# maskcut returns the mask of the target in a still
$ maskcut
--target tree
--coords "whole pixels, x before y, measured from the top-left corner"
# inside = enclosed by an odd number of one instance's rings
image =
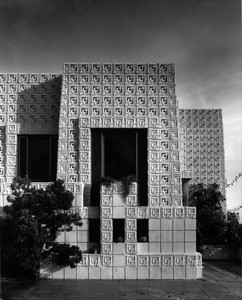
[[[242,224],[239,223],[239,215],[234,212],[227,211],[227,220],[226,229],[225,240],[229,245],[233,246],[237,246],[241,245],[242,241]]]
[[[215,183],[207,186],[201,183],[192,185],[189,188],[189,206],[196,206],[197,210],[197,244],[221,244],[224,240],[224,229],[226,226],[226,216],[222,208],[222,202],[226,200],[219,190],[219,186]]]
[[[0,220],[2,255],[2,271],[8,273],[13,276],[23,276],[37,279],[39,275],[40,264],[45,260],[52,259],[54,256],[56,262],[61,265],[69,265],[73,268],[82,258],[80,249],[76,246],[72,246],[65,244],[60,244],[55,241],[59,233],[65,230],[69,231],[72,230],[72,224],[82,226],[80,215],[69,213],[74,198],[73,194],[65,188],[63,180],[58,180],[44,188],[37,189],[32,186],[29,178],[14,178],[11,187],[12,192],[7,199],[12,204],[4,207],[4,215]]]
[[[207,186],[201,183],[197,184],[189,186],[189,205],[197,207],[197,242],[198,246],[206,244],[217,245],[222,244],[220,245],[228,244],[231,246],[238,246],[241,242],[242,230],[242,226],[239,222],[238,217],[235,213],[227,212],[227,215],[223,210],[222,205],[225,198],[219,190],[219,186],[215,183]]]

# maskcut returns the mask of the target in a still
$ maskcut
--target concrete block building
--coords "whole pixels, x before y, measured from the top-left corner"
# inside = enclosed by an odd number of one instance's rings
[[[9,186],[14,176],[28,175],[34,184],[42,187],[57,178],[63,179],[67,187],[75,196],[73,210],[78,211],[83,218],[83,226],[58,237],[59,241],[78,245],[83,252],[83,261],[76,269],[69,268],[57,269],[53,265],[42,269],[42,276],[54,278],[107,279],[195,279],[202,276],[202,255],[196,252],[196,208],[186,206],[186,191],[188,182],[220,183],[222,193],[225,188],[223,137],[223,131],[221,110],[179,110],[175,90],[174,64],[149,64],[65,63],[62,74],[0,74],[0,194],[1,206],[6,205],[6,197],[9,193]],[[129,195],[123,199],[120,179],[132,175],[137,179],[132,183]],[[111,186],[100,185],[100,181],[106,178],[117,179]]]

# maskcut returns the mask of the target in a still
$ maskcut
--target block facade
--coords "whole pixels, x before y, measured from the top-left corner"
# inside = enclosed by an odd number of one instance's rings
[[[188,279],[201,277],[202,263],[200,254],[196,252],[196,212],[194,208],[182,206],[182,179],[191,176],[193,183],[202,182],[206,183],[215,182],[220,183],[223,191],[225,185],[222,118],[220,110],[179,110],[175,93],[174,64],[113,64],[69,63],[64,65],[63,74],[0,74],[0,175],[1,189],[0,194],[1,206],[6,205],[6,197],[9,193],[9,186],[14,176],[18,176],[18,135],[47,134],[58,134],[58,152],[57,177],[64,180],[68,189],[75,194],[73,210],[78,211],[83,220],[83,226],[58,237],[59,241],[78,245],[83,252],[83,262],[74,270],[69,268],[57,269],[52,265],[52,272],[42,270],[42,276],[51,278],[134,279],[184,278]],[[147,129],[147,169],[148,179],[147,206],[138,206],[137,185],[133,184],[133,190],[124,202],[121,198],[119,185],[115,185],[108,189],[102,187],[101,191],[100,206],[92,207],[83,205],[90,202],[90,191],[92,180],[91,164],[92,160],[91,141],[92,129]],[[114,220],[124,220],[124,241],[114,242]],[[93,220],[100,220],[100,241],[93,242],[90,237],[90,225]],[[140,220],[147,220],[147,240],[140,241],[138,235]],[[49,184],[44,182],[35,184],[42,186]]]
[[[58,134],[59,113],[61,84],[61,76],[57,74],[28,74],[24,73],[20,74],[17,73],[13,74],[0,74],[0,178],[1,190],[0,194],[1,206],[6,205],[6,196],[9,192],[9,185],[14,177],[18,175],[17,165],[18,163],[18,144],[17,146],[18,135],[47,134]]]
[[[174,64],[65,64],[63,72],[62,92],[60,108],[58,161],[58,177],[68,182],[81,182],[85,185],[91,184],[91,130],[95,128],[147,128],[148,132],[148,200],[149,206],[174,205],[182,206],[181,173],[179,155],[178,112],[177,102],[175,93]]]
[[[220,186],[220,190],[224,196],[225,194],[225,170],[224,151],[223,128],[222,113],[221,109],[213,110],[180,109],[179,111],[180,147],[181,167],[184,173],[187,176],[191,178],[191,183],[195,184],[200,183],[209,184],[216,183]]]

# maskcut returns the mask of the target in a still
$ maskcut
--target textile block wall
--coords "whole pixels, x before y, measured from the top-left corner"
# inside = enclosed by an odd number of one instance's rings
[[[19,175],[17,167],[19,158],[18,153],[18,135],[49,134],[58,134],[59,113],[61,82],[61,76],[57,74],[37,74],[15,73],[13,74],[0,74],[0,184],[1,206],[6,205],[6,196],[9,192],[9,185],[14,177]]]
[[[147,138],[148,142],[148,200],[150,206],[169,205],[182,205],[181,173],[179,153],[178,112],[177,102],[175,93],[174,64],[64,64],[60,112],[59,133],[58,168],[58,177],[63,179],[67,182],[81,182],[85,185],[91,185],[91,130],[97,128],[123,128],[127,129],[138,128],[147,128],[148,132]]]
[[[182,178],[192,178],[191,183],[220,183],[222,193],[225,189],[222,110],[179,110],[175,90],[175,79],[174,64],[132,64],[88,63],[65,63],[62,75],[52,74],[0,74],[0,206],[7,205],[6,196],[10,193],[9,186],[14,176],[19,176],[19,135],[58,135],[57,177],[64,180],[67,188],[72,191],[75,197],[72,210],[79,213],[83,220],[82,228],[74,227],[72,232],[64,233],[57,238],[59,242],[78,245],[83,252],[83,261],[76,269],[66,268],[59,269],[51,265],[42,268],[42,276],[51,278],[130,279],[157,279],[161,278],[188,279],[201,277],[202,263],[200,254],[196,252],[196,209],[182,206]],[[145,130],[145,142],[147,186],[147,191],[143,197],[147,200],[145,205],[139,205],[139,186],[134,184],[130,194],[125,200],[121,197],[119,184],[114,185],[109,189],[102,186],[100,192],[100,201],[91,206],[91,194],[94,175],[92,136],[95,130],[107,130]],[[37,182],[36,185],[43,187],[49,182]],[[100,236],[93,236],[94,229]]]

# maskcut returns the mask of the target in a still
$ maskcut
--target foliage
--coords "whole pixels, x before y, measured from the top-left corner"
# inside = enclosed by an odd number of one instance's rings
[[[196,206],[197,210],[197,241],[198,245],[209,244],[213,245],[224,244],[230,244],[231,246],[235,246],[239,244],[241,235],[239,232],[241,232],[241,226],[238,220],[235,215],[229,212],[227,214],[223,211],[222,204],[225,198],[219,190],[219,186],[215,183],[207,186],[201,183],[195,185],[191,185],[189,189],[189,206]]]
[[[109,177],[102,177],[100,181],[100,183],[101,185],[107,187],[105,188],[110,188],[112,184],[114,184],[116,182],[113,178]]]
[[[241,245],[242,241],[242,224],[239,223],[239,215],[234,212],[227,211],[227,221],[225,231],[225,240],[229,245],[236,246]]]
[[[101,184],[102,185],[108,188],[113,184],[115,183],[119,183],[121,182],[122,189],[122,193],[121,194],[124,201],[128,195],[129,195],[131,186],[133,182],[137,182],[137,180],[135,176],[134,175],[130,175],[126,177],[122,177],[121,179],[115,179],[108,177],[102,177],[100,182]]]
[[[74,246],[74,245],[71,246],[67,244],[63,244],[55,243],[54,242],[52,250],[54,261],[57,265],[66,266],[70,265],[71,269],[72,268],[76,267],[76,264],[80,262],[82,259],[82,253],[78,246]]]
[[[40,266],[43,261],[51,258],[54,252],[56,257],[62,254],[62,249],[69,250],[69,254],[72,255],[74,249],[64,244],[59,244],[55,241],[60,232],[65,230],[70,231],[73,224],[80,226],[82,225],[79,215],[69,213],[74,197],[72,193],[66,189],[62,180],[58,180],[46,187],[46,189],[32,187],[29,178],[14,178],[11,187],[12,192],[7,199],[12,204],[4,207],[4,215],[0,220],[2,255],[2,270],[9,273],[13,276],[18,276],[22,275],[34,279],[38,278]],[[63,265],[69,264],[73,266],[73,262],[56,259]],[[74,252],[78,252],[78,260],[82,259],[78,248]]]

